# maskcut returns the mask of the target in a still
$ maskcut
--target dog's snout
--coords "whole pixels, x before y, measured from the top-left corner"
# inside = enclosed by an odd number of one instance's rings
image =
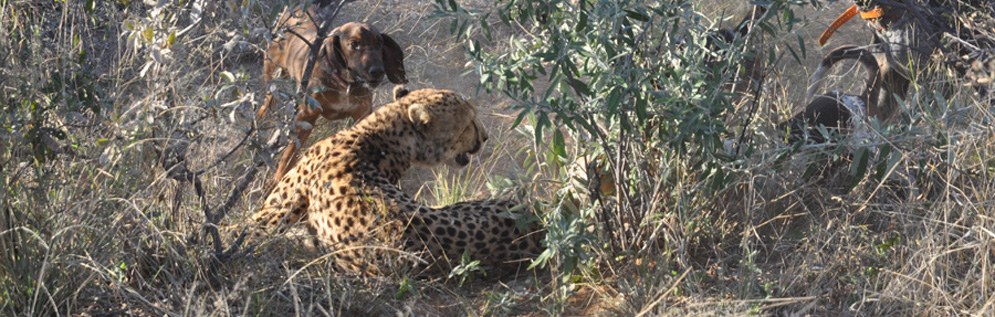
[[[385,71],[384,67],[379,65],[374,65],[376,66],[371,66],[368,71],[373,80],[378,80],[384,77],[385,75]]]

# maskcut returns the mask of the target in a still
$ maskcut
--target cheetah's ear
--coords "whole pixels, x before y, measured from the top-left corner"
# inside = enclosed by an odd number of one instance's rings
[[[393,90],[394,100],[396,101],[402,98],[410,93],[410,91],[403,85],[396,85]]]
[[[408,111],[409,121],[422,124],[429,124],[434,116],[434,111],[425,105],[418,103],[410,105]]]

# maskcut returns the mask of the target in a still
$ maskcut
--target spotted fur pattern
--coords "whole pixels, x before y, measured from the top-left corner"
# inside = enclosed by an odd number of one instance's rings
[[[478,152],[487,138],[473,105],[452,91],[424,89],[410,92],[395,91],[398,100],[384,106],[351,128],[319,142],[306,151],[301,161],[281,179],[252,220],[261,232],[278,233],[306,231],[305,247],[331,253],[337,267],[344,272],[360,274],[387,274],[398,269],[448,270],[459,264],[464,252],[485,265],[500,265],[532,256],[540,250],[537,239],[515,220],[520,215],[512,210],[517,204],[511,201],[491,200],[464,202],[438,208],[425,207],[403,192],[396,184],[412,164],[464,166],[469,162],[469,155]]]

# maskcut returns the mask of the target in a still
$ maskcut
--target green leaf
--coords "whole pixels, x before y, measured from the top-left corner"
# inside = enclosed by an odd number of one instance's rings
[[[528,111],[520,111],[515,120],[509,129],[514,129],[519,126],[523,119],[526,115],[530,114],[530,112]]]
[[[483,31],[485,38],[489,41],[493,41],[493,40],[490,27],[488,22],[487,21],[488,16],[489,18],[490,13],[488,13],[481,17],[480,20],[481,27]]]
[[[582,33],[586,27],[588,22],[588,17],[587,13],[582,11],[579,15],[579,20],[577,24],[574,29],[576,33]]]
[[[577,79],[573,78],[568,78],[568,83],[575,91],[580,97],[590,96],[592,93],[587,84]]]
[[[786,23],[787,29],[784,31],[791,32],[793,26],[797,20],[795,17],[793,10],[789,8],[786,9],[782,11],[782,15],[783,21],[784,21],[788,22]]]
[[[800,34],[796,34],[796,36],[799,48],[801,52],[801,57],[804,58],[807,56],[806,53],[806,46],[803,38]]]
[[[632,10],[627,9],[626,11],[625,9],[626,15],[626,16],[632,19],[642,22],[646,22],[649,20],[649,16],[648,16],[643,13]]]
[[[171,47],[175,42],[176,38],[176,32],[175,30],[171,32],[167,38],[167,47]]]
[[[726,180],[727,174],[721,167],[716,167],[715,172],[712,184],[712,190],[717,191],[725,187]]]
[[[605,104],[607,108],[609,114],[617,114],[621,101],[621,92],[617,89],[613,89],[609,94]]]
[[[649,117],[647,110],[648,104],[647,99],[640,98],[636,100],[635,107],[636,112],[639,122],[645,122]]]
[[[405,298],[405,297],[413,287],[410,282],[407,278],[403,279],[402,280],[402,281],[399,287],[398,286],[398,290],[395,294],[395,299],[397,300],[401,300]]]
[[[813,160],[813,162],[809,163],[806,169],[803,173],[802,178],[807,180],[808,179],[809,179],[824,165],[823,162],[817,161],[818,160]]]
[[[889,170],[890,164],[889,156],[890,156],[892,148],[890,144],[885,144],[887,145],[882,146],[879,152],[877,161],[876,172],[875,176],[876,180],[881,181]]]
[[[526,269],[531,270],[537,267],[545,267],[546,263],[552,258],[554,250],[547,248],[538,256],[533,261]]]
[[[802,60],[791,46],[792,45],[785,45],[785,46],[791,54],[792,56],[795,60],[797,62],[800,64],[802,63]]]
[[[567,153],[565,148],[566,146],[564,137],[562,133],[559,129],[554,129],[553,147],[553,151],[557,156],[565,161],[567,157]]]
[[[143,36],[147,42],[152,42],[154,34],[153,31],[152,27],[147,27],[143,33]]]
[[[852,178],[849,186],[849,190],[852,190],[862,179],[866,173],[870,156],[868,148],[862,148],[856,155],[851,166],[851,171],[850,173]]]
[[[322,108],[321,104],[316,99],[309,95],[305,95],[305,101],[308,107],[312,110],[321,110]]]
[[[534,130],[535,141],[537,144],[543,141],[542,132],[545,127],[550,126],[550,123],[546,112],[540,112],[539,117],[537,121]]]

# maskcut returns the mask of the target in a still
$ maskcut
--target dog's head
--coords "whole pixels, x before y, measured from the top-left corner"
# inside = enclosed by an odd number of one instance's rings
[[[792,144],[806,139],[814,143],[823,143],[829,140],[819,131],[819,127],[824,126],[830,132],[848,129],[851,125],[851,118],[856,115],[862,118],[865,111],[864,100],[857,96],[843,94],[835,91],[828,94],[818,96],[808,104],[804,110],[786,121],[779,124],[778,129],[782,131],[789,131],[788,137],[788,143]]]
[[[390,36],[380,33],[374,26],[365,23],[349,22],[335,29],[326,40],[322,52],[326,60],[342,79],[351,85],[360,85],[370,88],[375,88],[386,79],[396,84],[407,83],[403,62],[404,55],[402,49]]]

